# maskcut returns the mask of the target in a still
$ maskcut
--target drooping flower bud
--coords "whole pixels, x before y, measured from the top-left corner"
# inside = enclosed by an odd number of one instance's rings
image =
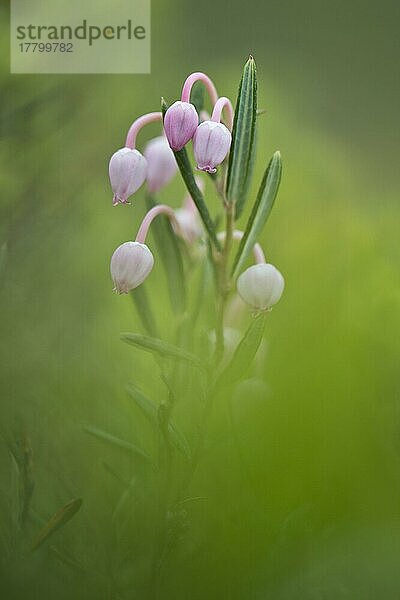
[[[269,309],[279,301],[284,289],[284,279],[280,272],[271,264],[260,263],[250,267],[241,274],[237,281],[237,290],[242,299],[253,308],[261,310]]]
[[[176,234],[182,238],[190,247],[201,237],[203,230],[200,220],[197,208],[190,194],[187,194],[183,202],[182,207],[174,210],[176,223],[172,222],[172,225]],[[196,184],[203,194],[204,191],[204,182],[203,178],[196,176],[195,178]]]
[[[219,122],[209,120],[202,123],[198,126],[194,135],[193,142],[194,155],[199,169],[211,173],[216,173],[216,168],[225,158],[229,150],[231,143],[231,134],[225,125]]]
[[[191,246],[198,240],[202,233],[202,229],[196,207],[194,205],[194,210],[185,206],[175,210],[175,218],[178,226],[174,228],[176,234],[181,236],[187,244]]]
[[[148,188],[151,193],[156,193],[166,185],[167,185],[177,171],[177,163],[166,138],[162,135],[149,141],[144,150],[144,155],[147,161],[147,180]]]
[[[136,149],[132,149],[125,147],[115,152],[110,159],[109,168],[109,174],[112,190],[114,194],[113,199],[113,205],[122,204],[127,204],[128,199],[145,181],[147,169],[147,162],[143,155]]]
[[[112,256],[110,266],[111,276],[115,286],[114,290],[121,294],[126,293],[137,287],[144,281],[151,271],[153,267],[154,261],[153,255],[147,245],[134,241],[122,243],[115,251]]]
[[[199,121],[197,112],[193,104],[187,102],[177,101],[169,107],[165,113],[164,124],[165,133],[171,148],[175,151],[179,151],[193,138]]]

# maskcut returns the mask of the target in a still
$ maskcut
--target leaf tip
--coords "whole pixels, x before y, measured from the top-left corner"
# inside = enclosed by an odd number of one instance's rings
[[[248,59],[245,65],[245,69],[248,67],[253,70],[255,70],[256,66],[256,63],[254,58],[253,55],[250,54]]]
[[[79,497],[71,501],[71,506],[73,505],[77,512],[80,509],[83,503],[83,498],[81,497]]]
[[[279,150],[276,150],[273,155],[272,162],[276,163],[279,167],[281,170],[282,168],[282,158],[281,154]]]
[[[161,98],[161,109],[163,117],[163,120],[166,112],[168,108],[168,105],[164,97],[162,95]]]

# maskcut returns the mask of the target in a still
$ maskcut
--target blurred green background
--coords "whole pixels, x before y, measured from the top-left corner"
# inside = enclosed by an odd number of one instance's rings
[[[5,598],[115,599],[151,597],[145,580],[152,525],[143,506],[153,504],[151,481],[137,460],[86,435],[81,426],[89,423],[145,445],[151,444],[145,422],[125,393],[125,384],[131,380],[145,387],[155,377],[153,362],[119,341],[120,330],[142,330],[130,298],[112,295],[108,257],[117,245],[133,236],[144,208],[144,192],[137,193],[132,209],[112,209],[106,168],[110,154],[122,145],[127,127],[136,116],[159,108],[159,96],[175,99],[188,72],[204,69],[215,81],[220,92],[234,98],[244,61],[251,52],[258,65],[259,104],[268,111],[259,121],[258,154],[252,197],[272,151],[280,148],[284,163],[283,181],[277,203],[262,240],[266,253],[286,277],[285,297],[267,319],[267,354],[262,370],[269,387],[246,386],[235,395],[233,406],[239,439],[233,440],[224,406],[216,410],[211,431],[212,446],[193,481],[189,494],[207,499],[187,505],[181,547],[168,562],[161,597],[179,599],[398,599],[400,592],[400,494],[398,366],[400,335],[398,108],[400,104],[398,2],[383,0],[377,4],[358,0],[330,2],[316,0],[268,2],[152,0],[152,74],[148,76],[18,76],[9,74],[8,9],[1,6],[0,176],[1,190],[0,244],[8,244],[0,282],[1,327],[0,498],[1,587]],[[83,497],[83,507],[70,523],[34,556],[21,549],[13,533],[16,496],[13,466],[5,441],[29,439],[33,454],[34,492],[29,537],[61,506],[74,497]],[[156,265],[149,291],[162,320],[167,315],[164,273]],[[178,177],[162,194],[162,199],[178,207],[185,193]],[[136,479],[116,519],[111,516],[128,480]],[[189,406],[178,407],[182,424],[190,423]]]

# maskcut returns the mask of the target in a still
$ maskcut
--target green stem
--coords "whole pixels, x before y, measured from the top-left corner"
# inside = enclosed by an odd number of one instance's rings
[[[215,360],[218,365],[223,355],[224,349],[224,315],[226,302],[230,289],[230,278],[228,274],[228,270],[229,258],[232,246],[234,226],[234,212],[235,208],[233,204],[225,203],[226,219],[225,241],[222,253],[219,261],[217,265],[217,303],[216,326],[216,339]]]
[[[216,235],[215,227],[206,205],[201,191],[197,185],[194,176],[186,150],[184,147],[183,149],[174,153],[175,157],[183,179],[190,195],[195,203],[206,230],[214,247],[219,251],[221,247]]]

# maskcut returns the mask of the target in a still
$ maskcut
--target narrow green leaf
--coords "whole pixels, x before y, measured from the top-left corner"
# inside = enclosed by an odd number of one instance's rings
[[[157,423],[157,409],[155,404],[148,398],[144,395],[142,391],[133,384],[128,384],[126,387],[127,392],[144,414],[151,423]]]
[[[129,395],[134,401],[148,419],[153,426],[158,426],[158,410],[156,404],[144,395],[142,391],[133,384],[129,384],[126,389]],[[190,461],[191,453],[190,447],[185,436],[170,419],[168,427],[168,432],[171,443]]]
[[[79,510],[82,504],[82,499],[78,498],[70,501],[56,512],[49,520],[40,531],[33,543],[30,551],[34,551],[37,549],[56,531],[65,525]]]
[[[254,317],[241,341],[238,346],[230,362],[221,375],[218,385],[231,385],[246,375],[251,365],[261,343],[265,326],[265,313],[260,313]]]
[[[149,335],[154,336],[158,336],[156,322],[149,296],[147,292],[146,283],[142,283],[142,284],[130,292],[133,301],[144,328]]]
[[[107,462],[103,461],[102,460],[102,465],[106,472],[112,475],[121,485],[125,487],[129,485]]]
[[[83,573],[85,570],[84,566],[80,563],[74,558],[62,552],[56,547],[53,545],[50,546],[50,550],[57,560],[59,560],[61,563],[78,572]]]
[[[251,252],[261,232],[267,221],[273,207],[278,191],[281,178],[282,169],[282,165],[280,153],[276,151],[268,165],[261,183],[257,197],[247,224],[245,232],[240,244],[233,264],[232,273],[236,276],[243,266]]]
[[[176,424],[172,420],[169,423],[168,431],[171,443],[175,446],[175,448],[183,454],[188,461],[192,460],[191,459],[191,449],[187,440],[186,437],[181,430],[177,428]]]
[[[124,506],[131,495],[135,487],[136,483],[136,478],[135,476],[131,478],[129,483],[121,494],[119,499],[115,506],[112,516],[112,521],[115,521],[117,517],[121,510]]]
[[[196,205],[206,230],[214,246],[218,249],[220,249],[220,244],[217,238],[214,224],[208,210],[202,193],[196,183],[192,168],[187,153],[186,148],[179,150],[181,151],[174,152],[177,163],[188,191]]]
[[[228,201],[237,205],[242,210],[244,203],[250,180],[252,155],[255,135],[257,108],[257,87],[256,66],[253,57],[250,57],[244,67],[242,78],[240,83],[235,112],[232,136],[232,143],[229,158],[228,170],[226,188],[226,196]]]
[[[164,215],[159,215],[152,224],[152,230],[155,242],[166,273],[171,305],[174,312],[180,313],[184,312],[186,305],[186,288],[183,263],[181,251],[177,237],[174,232],[169,219]],[[153,196],[147,195],[146,201],[148,210],[157,205]]]
[[[94,426],[90,425],[83,426],[84,431],[95,437],[112,445],[126,450],[140,456],[145,459],[150,461],[151,460],[149,456],[146,452],[136,445],[128,441],[119,438],[109,433]]]
[[[168,108],[168,104],[167,103],[163,97],[161,97],[161,108],[163,119],[164,121],[165,114]]]
[[[166,358],[171,358],[187,362],[199,367],[201,368],[204,366],[196,356],[181,349],[169,343],[159,339],[145,336],[135,333],[122,333],[120,337],[122,341],[134,346]]]
[[[35,486],[33,467],[33,451],[29,437],[25,433],[14,437],[13,441],[6,441],[11,457],[14,463],[18,495],[14,507],[19,510],[17,519],[20,525],[24,525],[27,519]]]
[[[202,307],[204,306],[204,301],[205,295],[212,282],[212,264],[208,252],[205,256],[201,270],[197,289],[193,305],[190,311],[188,319],[188,324],[190,327],[190,331],[192,335],[195,326]]]
[[[256,155],[257,139],[257,131],[255,131],[255,134],[250,156],[248,167],[248,172],[246,180],[244,184],[243,191],[235,206],[235,219],[237,220],[241,215],[243,211],[248,194],[249,189],[253,175]]]

